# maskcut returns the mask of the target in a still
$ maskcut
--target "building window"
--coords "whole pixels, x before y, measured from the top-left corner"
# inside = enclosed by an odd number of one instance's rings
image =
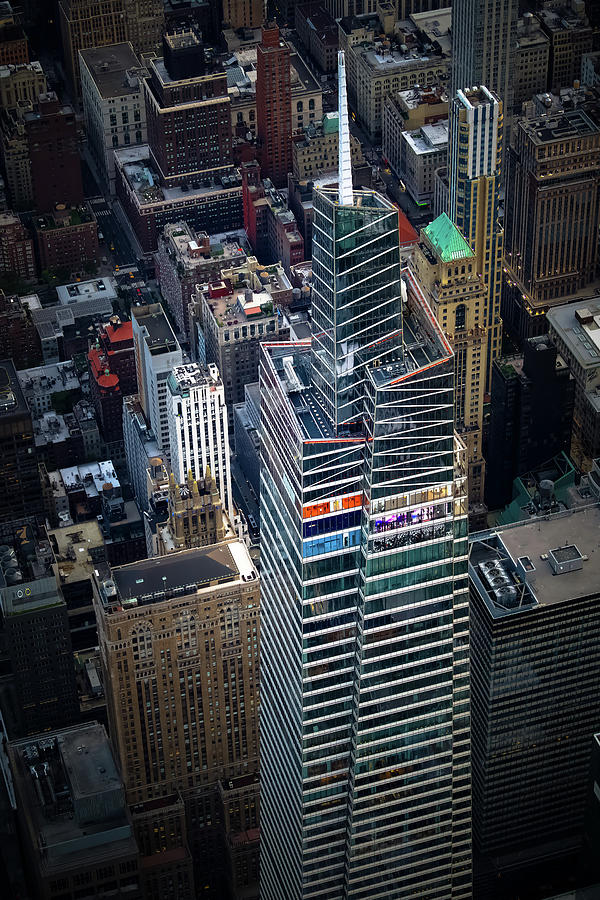
[[[302,101],[298,101],[297,104],[297,110],[298,112],[302,112],[303,110],[303,103]]]
[[[457,330],[465,327],[466,317],[466,308],[464,304],[461,304],[457,306],[455,313],[455,327]]]

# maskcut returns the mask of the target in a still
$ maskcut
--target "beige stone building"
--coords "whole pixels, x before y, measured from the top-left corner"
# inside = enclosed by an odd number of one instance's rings
[[[156,52],[160,50],[161,38],[165,23],[164,8],[162,0],[124,0],[124,9],[127,32],[127,38],[133,46],[137,54]]]
[[[467,446],[470,514],[474,514],[483,500],[484,478],[484,462],[482,454],[483,406],[487,360],[487,346],[485,326],[486,287],[482,276],[477,272],[477,257],[447,215],[443,213],[422,231],[413,259],[417,279],[431,308],[453,348],[455,356],[455,427]]]
[[[223,506],[215,480],[208,468],[204,478],[196,479],[190,473],[185,483],[178,485],[173,474],[170,475],[168,490],[168,520],[157,526],[157,555],[162,556],[178,551],[215,544],[224,540],[227,534],[232,535],[223,511]]]
[[[313,179],[324,173],[337,171],[338,165],[338,123],[338,113],[325,113],[321,122],[315,125],[309,125],[304,131],[301,139],[295,140],[292,146],[293,176],[299,179]],[[361,145],[357,138],[350,135],[352,167],[364,164]]]
[[[451,54],[450,29],[452,12],[449,7],[432,12],[414,13],[407,19],[397,22],[393,3],[380,3],[378,7],[378,15],[364,20],[342,20],[339,25],[340,49],[345,50],[349,100],[361,125],[373,140],[380,139],[382,132],[383,105],[385,97],[418,85],[422,87],[448,82],[450,70]]]
[[[78,95],[80,91],[79,74],[79,51],[86,48],[121,43],[127,40],[127,30],[124,12],[124,0],[106,0],[101,4],[93,0],[59,0],[58,11],[64,62],[68,80]]]
[[[10,64],[0,66],[0,106],[5,109],[11,109],[27,103],[36,104],[40,94],[47,92],[47,84],[45,75],[40,62],[35,61],[18,65]]]
[[[579,80],[581,72],[582,56],[594,49],[594,31],[585,13],[584,3],[575,1],[571,4],[566,3],[557,8],[558,4],[545,1],[544,6],[537,14],[542,30],[549,36],[550,44],[548,87],[551,91],[558,91],[562,87],[572,86],[575,80]]]
[[[434,84],[427,86],[417,86],[387,96],[384,106],[384,129],[386,115],[393,117],[397,130],[415,130],[429,124],[433,124],[438,121],[447,119],[449,106],[448,95],[445,84]]]
[[[139,835],[141,822],[145,825],[149,852],[161,854],[164,860],[191,852],[196,882],[213,897],[246,833],[258,827],[258,786],[255,782],[251,800],[241,792],[228,794],[230,833],[224,833],[223,795],[239,779],[255,779],[258,769],[258,676],[260,591],[258,574],[245,545],[233,537],[221,542],[115,568],[109,581],[95,581],[95,603],[111,737]],[[177,814],[177,797],[183,801],[185,832],[181,833],[182,816]],[[173,836],[170,823],[181,831]]]

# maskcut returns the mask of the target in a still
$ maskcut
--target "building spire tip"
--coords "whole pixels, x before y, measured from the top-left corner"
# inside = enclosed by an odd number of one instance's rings
[[[344,50],[340,50],[338,54],[338,137],[339,141],[338,158],[339,192],[339,205],[352,206],[354,201],[353,194],[349,127],[345,62]]]

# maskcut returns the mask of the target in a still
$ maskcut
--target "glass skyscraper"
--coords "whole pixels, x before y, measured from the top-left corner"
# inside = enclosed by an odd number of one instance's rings
[[[263,344],[261,363],[261,897],[265,900],[392,900],[411,897],[452,900],[471,897],[471,817],[468,629],[467,538],[464,449],[453,430],[454,370],[452,353],[412,274],[401,270],[397,210],[387,199],[371,191],[348,191],[340,172],[341,190],[314,191],[312,339],[306,343]]]

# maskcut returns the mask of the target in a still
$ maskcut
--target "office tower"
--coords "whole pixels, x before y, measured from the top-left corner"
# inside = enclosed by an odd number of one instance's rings
[[[207,468],[205,477],[196,479],[190,473],[184,483],[177,484],[174,476],[171,472],[168,487],[168,519],[157,527],[157,548],[159,557],[170,553],[219,543],[225,539],[227,528],[223,506],[215,480]]]
[[[262,40],[257,49],[256,103],[257,127],[261,166],[265,174],[272,180],[276,187],[286,186],[288,173],[292,171],[292,120],[290,74],[290,47],[280,36],[279,27],[273,23],[262,28]]]
[[[600,712],[600,700],[596,690],[600,661],[597,636],[600,623],[600,558],[596,550],[600,523],[600,506],[587,506],[479,535],[471,541],[469,570],[471,594],[472,687],[473,833],[475,857],[475,896],[486,900],[532,894],[532,889],[569,874],[569,866],[582,844],[592,744]],[[555,887],[566,889],[568,884],[556,882]]]
[[[146,306],[132,307],[132,331],[139,398],[145,417],[149,422],[162,450],[169,458],[169,433],[167,380],[174,367],[181,365],[183,358],[181,349],[161,305],[155,303]]]
[[[127,34],[127,39],[133,46],[137,55],[155,53],[159,51],[165,19],[164,8],[162,0],[124,0],[124,11]]]
[[[188,29],[163,36],[163,56],[149,61],[149,75],[144,81],[148,140],[153,161],[157,167],[161,182],[168,186],[180,185],[187,179],[194,181],[221,174],[227,174],[232,165],[232,139],[230,101],[227,91],[227,78],[222,66],[207,55],[195,30]]]
[[[574,403],[572,452],[583,471],[589,470],[592,460],[600,456],[600,341],[598,337],[598,327],[600,323],[600,303],[597,298],[586,298],[556,307],[548,312],[547,320],[550,337],[568,366],[575,380],[575,398]]]
[[[455,427],[467,446],[469,512],[472,530],[482,511],[485,465],[482,452],[483,405],[487,364],[487,343],[484,326],[487,295],[485,284],[479,271],[477,258],[459,231],[446,214],[442,214],[421,231],[420,241],[413,256],[415,273],[426,299],[453,349],[455,366]]]
[[[0,292],[0,358],[6,358],[10,353],[16,370],[19,370],[39,365],[42,361],[41,343],[38,332],[32,320],[28,306],[17,296],[6,296],[4,292]],[[0,235],[0,245],[3,240]]]
[[[536,15],[543,31],[549,37],[549,64],[547,76],[547,86],[550,91],[558,93],[561,88],[572,86],[575,81],[580,79],[582,56],[596,47],[596,29],[591,25],[583,3],[572,2],[554,3],[544,2]]]
[[[85,890],[88,896],[101,897],[115,895],[141,900],[139,861],[138,850],[124,796],[123,785],[103,726],[93,722],[68,729],[52,731],[8,744],[7,752],[11,770],[18,824],[33,895],[45,900],[78,894]]]
[[[87,145],[94,163],[104,185],[114,194],[115,188],[115,173],[114,150],[124,146],[145,143],[147,139],[145,102],[143,97],[141,79],[147,70],[142,69],[130,42],[110,46],[90,48],[80,51],[81,87]]]
[[[509,149],[508,160],[505,257],[506,281],[502,312],[504,320],[520,340],[547,332],[546,313],[553,306],[563,302],[595,279],[598,260],[598,240],[600,168],[600,126],[582,109],[570,109],[519,122],[514,129],[513,146]]]
[[[25,131],[24,118],[25,110],[17,108],[13,110],[0,110],[0,133],[3,168],[11,209],[16,210],[31,210],[34,204],[28,139]]]
[[[485,387],[489,392],[492,364],[501,352],[502,324],[500,316],[502,261],[504,235],[499,220],[499,188],[502,175],[503,119],[501,100],[484,85],[459,91],[451,103],[449,166],[449,215],[475,253],[478,272],[483,275],[487,293],[483,322],[487,335],[487,368],[485,374]]]
[[[245,263],[250,247],[243,231],[225,235],[220,239],[203,231],[196,231],[185,220],[167,223],[158,238],[158,251],[155,255],[157,274],[162,296],[174,319],[179,334],[193,346],[196,340],[193,330],[190,304],[198,285],[221,280],[221,271],[230,267],[237,267]]]
[[[261,894],[267,900],[344,897],[350,900],[396,896],[471,897],[468,639],[464,449],[453,433],[454,354],[409,271],[401,274],[396,207],[376,192],[351,189],[347,110],[340,94],[340,190],[322,188],[314,196],[312,337],[310,343],[264,345],[261,360],[261,847]],[[340,54],[340,85],[344,82],[344,56]]]
[[[385,96],[419,85],[429,85],[449,81],[452,60],[451,45],[452,23],[452,11],[448,5],[432,15],[425,12],[417,14],[411,12],[409,20],[397,27],[396,3],[380,3],[377,7],[377,15],[363,18],[351,17],[340,23],[339,34],[340,48],[345,49],[349,96],[358,120],[373,144],[381,143]],[[390,42],[387,46],[382,46],[384,41]]]
[[[82,204],[84,199],[81,166],[78,144],[77,125],[73,108],[61,104],[55,92],[48,92],[40,96],[36,111],[25,114],[24,120],[28,141],[36,212],[48,212],[54,209],[56,204]]]
[[[59,0],[58,7],[62,47],[66,73],[71,87],[78,96],[80,94],[79,67],[79,51],[83,49],[120,43],[127,40],[127,26],[124,10],[126,0],[104,0],[101,5],[95,0]]]
[[[182,798],[187,828],[179,838],[181,848],[190,844],[196,879],[205,896],[220,900],[228,895],[225,883],[230,856],[249,839],[242,833],[257,827],[258,705],[259,580],[245,545],[232,537],[223,542],[113,569],[111,581],[97,584],[96,606],[111,736],[136,821],[145,815],[158,830],[170,797]],[[231,807],[232,831],[225,835],[222,796]],[[240,789],[248,779],[254,788],[250,799]],[[156,844],[162,839],[151,834],[148,840]],[[171,840],[167,829],[164,846]]]
[[[245,385],[244,392],[244,402],[234,405],[234,429],[235,449],[238,463],[257,498],[260,491],[260,393],[258,381]]]
[[[13,712],[15,720],[8,732],[20,736],[71,724],[77,720],[79,710],[67,610],[53,570],[54,556],[44,527],[21,520],[5,531],[6,539],[0,560],[0,598],[4,642],[11,662],[14,696]]]
[[[536,94],[543,93],[547,90],[548,68],[550,49],[550,42],[540,25],[539,20],[530,12],[525,12],[517,23],[517,44],[514,59],[513,73],[515,110],[520,110],[523,103],[530,102]],[[563,81],[562,86],[569,86],[573,85],[573,79]]]
[[[492,369],[491,410],[487,455],[486,502],[491,509],[502,508],[511,502],[514,479],[536,468],[561,452],[569,453],[573,420],[575,382],[565,361],[557,352],[548,335],[527,339],[522,355],[498,359]]]
[[[230,277],[198,288],[196,295],[201,305],[202,330],[198,329],[198,356],[217,366],[223,380],[230,430],[233,431],[233,406],[244,399],[245,385],[256,381],[258,377],[260,346],[266,340],[288,340],[289,328],[278,309],[277,302],[291,301],[292,286],[279,265],[252,268],[246,265],[229,271]]]
[[[263,0],[223,0],[223,9],[222,18],[223,22],[235,31],[241,28],[255,28],[259,27],[263,24],[265,7]]]
[[[2,499],[0,506],[0,521],[10,521],[26,515],[35,515],[42,512],[43,505],[35,444],[34,432],[31,414],[22,392],[14,365],[11,360],[2,360],[0,364],[0,495]]]
[[[514,57],[517,40],[518,0],[456,0],[452,7],[452,97],[460,90],[464,92],[476,85],[486,85],[488,89],[498,95],[503,105],[508,120],[513,114],[513,75]]]
[[[231,484],[228,416],[223,382],[216,365],[210,364],[205,368],[195,363],[176,366],[167,380],[169,393],[168,408],[171,461],[171,467],[177,483],[184,483],[190,472],[196,480],[203,477],[208,465],[216,481],[227,514],[233,519],[233,502]]]

